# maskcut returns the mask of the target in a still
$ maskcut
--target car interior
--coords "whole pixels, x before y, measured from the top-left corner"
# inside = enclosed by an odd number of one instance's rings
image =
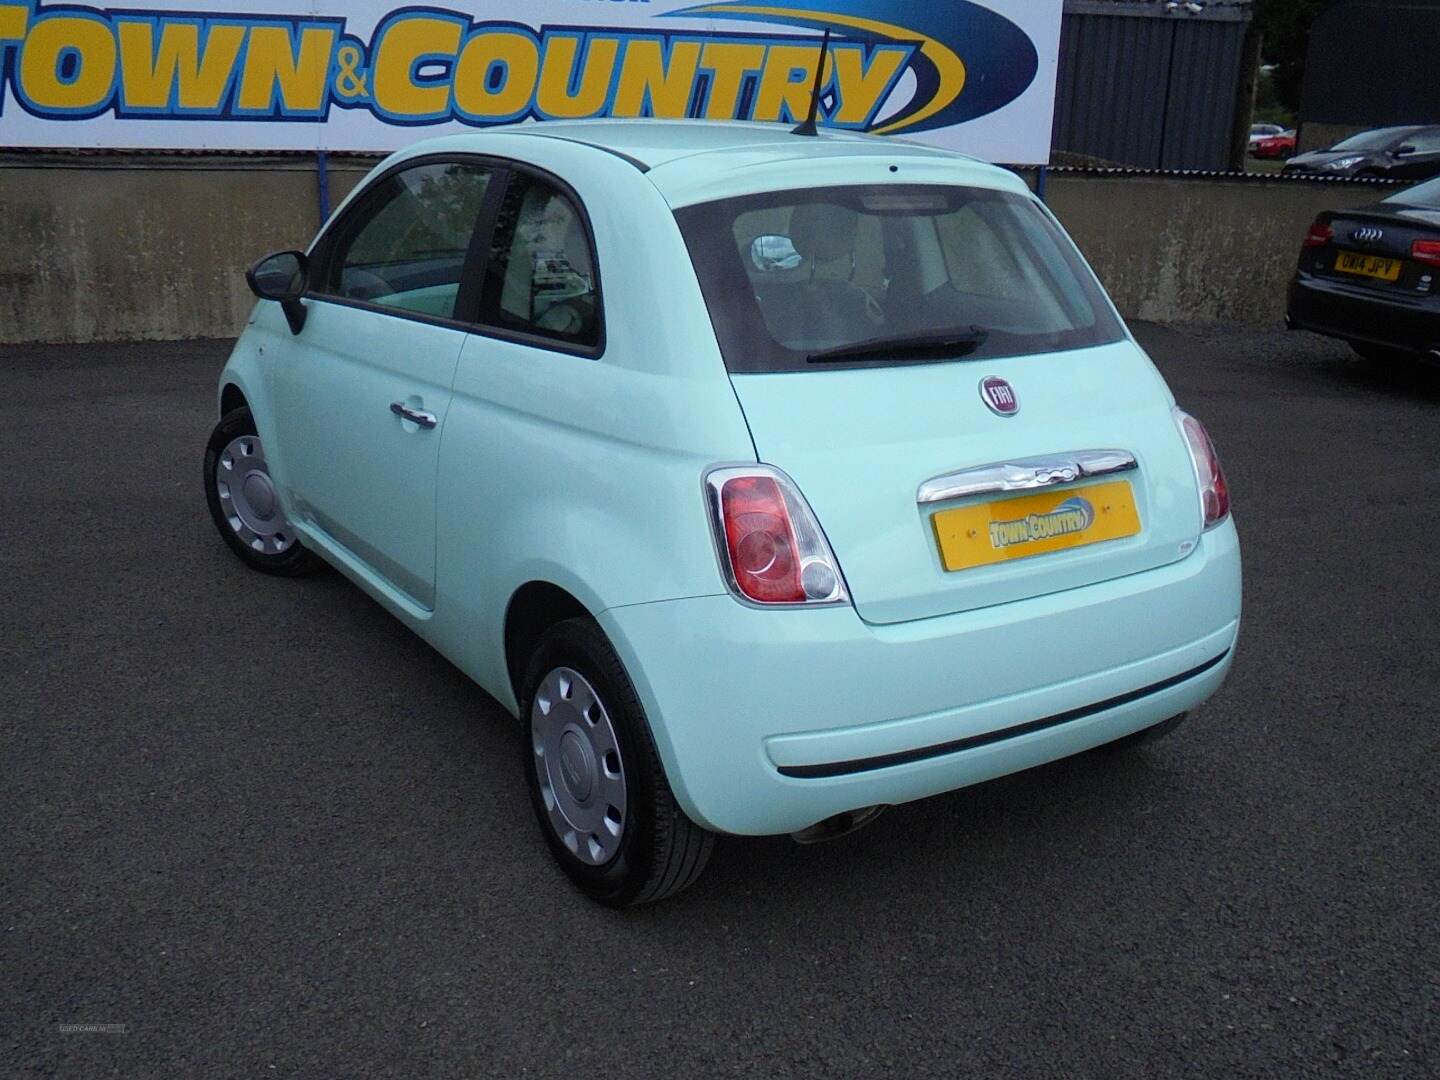
[[[1068,295],[1059,276],[1047,271],[1045,239],[1024,228],[1017,214],[1004,203],[976,200],[939,213],[872,211],[825,200],[742,212],[735,220],[732,234],[766,327],[776,342],[792,350],[810,350],[979,324],[989,330],[1025,335],[1063,332],[1094,321],[1083,296]]]

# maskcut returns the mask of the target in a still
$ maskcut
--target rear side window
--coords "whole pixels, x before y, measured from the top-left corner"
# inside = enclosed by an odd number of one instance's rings
[[[822,188],[745,197],[681,209],[676,215],[697,271],[726,362],[732,372],[813,370],[812,356],[865,344],[950,336],[979,339],[967,357],[1008,356],[1076,348],[1122,340],[1123,331],[1095,281],[1064,234],[1027,197],[993,190],[938,186],[898,185]],[[900,351],[888,362],[883,349],[853,362],[857,367],[914,358]]]
[[[498,329],[578,347],[594,347],[600,343],[601,309],[595,256],[585,219],[574,200],[552,182],[528,172],[513,172],[500,210],[488,258],[482,294],[481,322]]]
[[[322,267],[317,290],[340,299],[360,301],[402,312],[453,319],[467,256],[492,175],[489,166],[464,163],[431,163],[404,170],[381,181],[342,224]]]

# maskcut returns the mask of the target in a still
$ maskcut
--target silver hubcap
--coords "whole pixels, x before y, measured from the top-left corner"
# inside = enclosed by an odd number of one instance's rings
[[[268,473],[261,442],[255,435],[245,435],[232,440],[220,454],[216,467],[216,480],[221,508],[230,527],[245,544],[257,552],[270,555],[283,554],[293,546],[296,539],[281,511],[274,485]]]
[[[561,667],[548,672],[537,691],[530,718],[534,766],[551,828],[571,852],[588,865],[600,866],[610,861],[618,851],[626,822],[627,796],[623,764],[613,726],[603,703],[590,683],[579,672]]]

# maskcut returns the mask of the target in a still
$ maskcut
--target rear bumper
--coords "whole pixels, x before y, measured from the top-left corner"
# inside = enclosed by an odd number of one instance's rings
[[[1296,329],[1302,329],[1350,341],[1424,354],[1440,348],[1440,291],[1428,295],[1398,293],[1393,296],[1381,295],[1372,290],[1303,273],[1296,275],[1289,290],[1287,324]]]
[[[1228,522],[1204,536],[1194,554],[1170,566],[1079,589],[955,615],[881,627],[863,623],[852,608],[759,611],[721,595],[609,610],[599,618],[635,682],[677,799],[692,818],[717,831],[756,835],[794,832],[849,809],[911,801],[1052,761],[1127,735],[1199,705],[1221,685],[1231,663],[1240,612],[1240,558],[1234,525]]]

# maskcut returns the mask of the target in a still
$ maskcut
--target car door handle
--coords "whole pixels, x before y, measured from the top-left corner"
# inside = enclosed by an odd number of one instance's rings
[[[401,418],[414,423],[425,429],[433,429],[438,425],[438,419],[434,414],[424,411],[411,408],[402,401],[391,402],[390,411]]]

